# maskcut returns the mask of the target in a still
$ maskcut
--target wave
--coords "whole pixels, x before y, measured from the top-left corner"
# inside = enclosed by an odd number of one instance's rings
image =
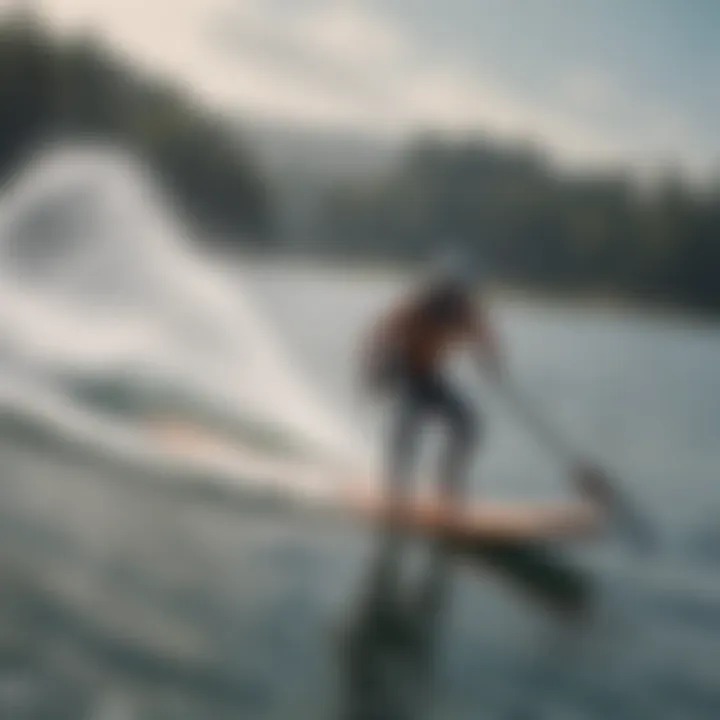
[[[159,441],[159,437],[140,425],[100,416],[43,389],[24,387],[15,382],[12,387],[0,388],[0,437],[4,443],[11,442],[14,448],[26,448],[34,454],[40,452],[58,460],[70,460],[73,465],[97,467],[97,481],[133,483],[184,496],[189,499],[220,502],[224,507],[246,510],[258,509],[311,512],[333,506],[338,492],[342,490],[337,481],[340,476],[333,467],[295,459],[285,460],[281,456],[257,453],[250,443],[245,451],[240,444],[233,444],[228,452],[187,453],[182,448],[175,450]]]
[[[190,471],[188,461],[173,463],[147,432],[150,423],[167,418],[222,435],[229,442],[278,459],[319,466],[330,461],[359,466],[368,462],[369,450],[360,446],[347,422],[296,369],[286,349],[238,281],[234,283],[201,252],[177,219],[172,205],[147,167],[126,151],[105,145],[51,147],[38,153],[0,200],[0,367],[7,383],[0,391],[0,420],[3,430],[36,442],[55,443],[65,453],[73,445],[104,460],[132,457],[145,468],[138,476],[171,471],[178,485],[215,485],[236,490],[249,482],[240,456],[207,458]],[[287,493],[292,483],[286,472],[283,482]]]

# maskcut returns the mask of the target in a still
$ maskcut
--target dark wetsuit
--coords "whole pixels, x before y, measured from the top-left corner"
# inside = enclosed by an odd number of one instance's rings
[[[434,415],[446,423],[450,432],[443,466],[441,470],[443,488],[450,497],[456,496],[464,484],[464,474],[472,447],[477,438],[478,423],[475,413],[441,373],[440,367],[444,354],[457,343],[474,335],[476,331],[476,316],[470,299],[464,295],[450,291],[435,291],[424,296],[410,306],[401,310],[389,319],[389,336],[385,358],[386,386],[397,394],[397,413],[390,436],[389,479],[392,491],[399,493],[407,490],[420,422],[426,415]]]

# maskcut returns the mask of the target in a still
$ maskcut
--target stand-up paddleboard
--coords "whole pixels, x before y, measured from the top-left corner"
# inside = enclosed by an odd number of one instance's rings
[[[555,541],[572,541],[594,537],[604,530],[606,524],[604,511],[588,501],[541,506],[533,504],[507,503],[480,503],[463,508],[454,508],[432,499],[420,499],[394,508],[380,495],[367,494],[351,500],[351,512],[409,534],[441,542],[447,550],[485,571],[489,570],[510,586],[564,617],[587,615],[592,607],[593,583],[588,573],[569,562],[552,546]]]
[[[417,498],[398,505],[392,504],[382,493],[356,493],[347,495],[347,510],[365,518],[384,522],[401,530],[428,535],[442,539],[461,542],[505,542],[513,543],[526,540],[556,540],[592,537],[600,533],[604,526],[604,513],[592,503],[583,501],[542,505],[513,503],[481,502],[460,507],[429,498]]]
[[[506,542],[583,539],[598,535],[605,526],[605,511],[597,504],[583,500],[545,505],[516,503],[480,502],[458,506],[430,498],[416,498],[404,502],[399,506],[391,502],[379,489],[380,483],[370,483],[367,478],[351,478],[347,476],[334,483],[327,477],[330,493],[326,502],[339,512],[372,522],[381,522],[403,531],[451,541],[468,542]],[[147,426],[162,448],[174,455],[194,459],[219,457],[236,462],[238,468],[272,477],[276,486],[286,486],[290,495],[298,487],[307,487],[314,471],[319,476],[328,470],[314,469],[305,463],[243,446],[216,433],[181,421],[157,420]]]
[[[386,496],[364,478],[328,477],[324,480],[335,480],[336,492],[322,498],[322,506],[337,517],[348,517],[424,539],[440,542],[454,554],[498,575],[513,587],[541,602],[555,612],[582,614],[590,604],[592,584],[587,574],[561,557],[551,545],[556,541],[574,541],[596,537],[607,525],[604,508],[598,504],[583,500],[545,505],[513,503],[485,502],[455,507],[430,498],[416,498],[398,507],[388,502]],[[173,456],[190,460],[220,457],[249,475],[271,479],[275,486],[286,488],[289,495],[312,486],[318,472],[300,463],[244,446],[217,433],[182,421],[155,420],[148,425],[148,431],[162,449]]]

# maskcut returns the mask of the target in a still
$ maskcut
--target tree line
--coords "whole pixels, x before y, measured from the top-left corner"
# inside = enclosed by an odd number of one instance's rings
[[[382,178],[337,189],[328,198],[323,226],[323,246],[327,252],[414,261],[444,242],[470,246],[494,279],[537,289],[596,293],[712,311],[720,310],[720,187],[711,185],[700,189],[687,183],[678,172],[669,172],[650,187],[639,185],[627,172],[562,172],[541,150],[520,144],[504,145],[485,137],[451,141],[426,136],[413,142],[396,168]]]

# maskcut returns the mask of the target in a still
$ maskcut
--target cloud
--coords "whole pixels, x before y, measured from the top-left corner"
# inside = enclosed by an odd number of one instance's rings
[[[560,80],[560,94],[569,107],[596,112],[607,112],[617,108],[624,98],[616,80],[596,68],[580,67],[570,69],[563,74]]]
[[[614,79],[594,68],[567,68],[560,76],[558,94],[539,103],[454,58],[442,55],[413,37],[410,28],[398,25],[391,16],[357,0],[67,0],[45,0],[45,8],[60,30],[88,26],[143,65],[174,78],[208,102],[226,111],[401,135],[419,128],[435,128],[450,134],[480,129],[504,135],[530,137],[550,145],[568,160],[597,162],[638,161],[672,152],[698,155],[685,120],[674,113],[640,109]]]
[[[218,12],[226,5],[225,0],[45,0],[42,7],[50,23],[61,33],[87,32],[104,40],[139,64],[160,73],[165,73],[194,86],[206,95],[212,95],[212,72],[218,68],[197,30],[203,23],[208,13]]]
[[[334,2],[316,3],[311,11],[300,14],[278,12],[278,3],[266,2],[261,9],[245,2],[237,9],[214,20],[210,34],[213,47],[241,72],[251,69],[255,77],[263,76],[267,80],[266,100],[276,99],[287,91],[299,101],[298,113],[306,115],[308,106],[327,111],[326,121],[341,120],[391,132],[405,132],[416,127],[435,127],[449,132],[485,128],[504,133],[542,134],[551,127],[561,131],[567,142],[595,144],[596,140],[580,129],[570,127],[568,120],[522,102],[488,79],[414,45],[411,37],[387,19],[357,2],[338,0]]]
[[[403,62],[409,51],[409,47],[403,34],[391,24],[362,7],[359,3],[345,0],[344,2],[331,2],[314,13],[310,13],[301,18],[298,25],[299,35],[310,45],[326,56],[329,61],[333,61],[357,68],[366,67],[368,63],[376,67],[388,64],[396,65]]]
[[[713,147],[713,141],[693,122],[693,118],[669,98],[652,102],[643,101],[642,94],[634,92],[619,80],[596,68],[580,67],[569,69],[560,77],[558,95],[552,100],[578,118],[579,125],[602,127],[609,159],[632,164],[638,170],[652,174],[670,163],[679,164],[692,174],[702,177],[711,172],[717,158],[706,149]]]
[[[359,5],[350,2],[316,3],[312,10],[296,14],[278,11],[278,3],[270,1],[259,8],[246,0],[240,7],[213,19],[209,27],[209,43],[233,67],[242,72],[252,67],[253,72],[272,80],[267,87],[267,99],[275,98],[290,86],[294,87],[293,95],[302,95],[308,105],[325,106],[332,117],[355,117],[362,122],[372,122],[372,117],[381,118],[395,99],[404,71],[412,62],[402,35],[360,9]],[[305,115],[304,108],[298,107],[298,112]]]

